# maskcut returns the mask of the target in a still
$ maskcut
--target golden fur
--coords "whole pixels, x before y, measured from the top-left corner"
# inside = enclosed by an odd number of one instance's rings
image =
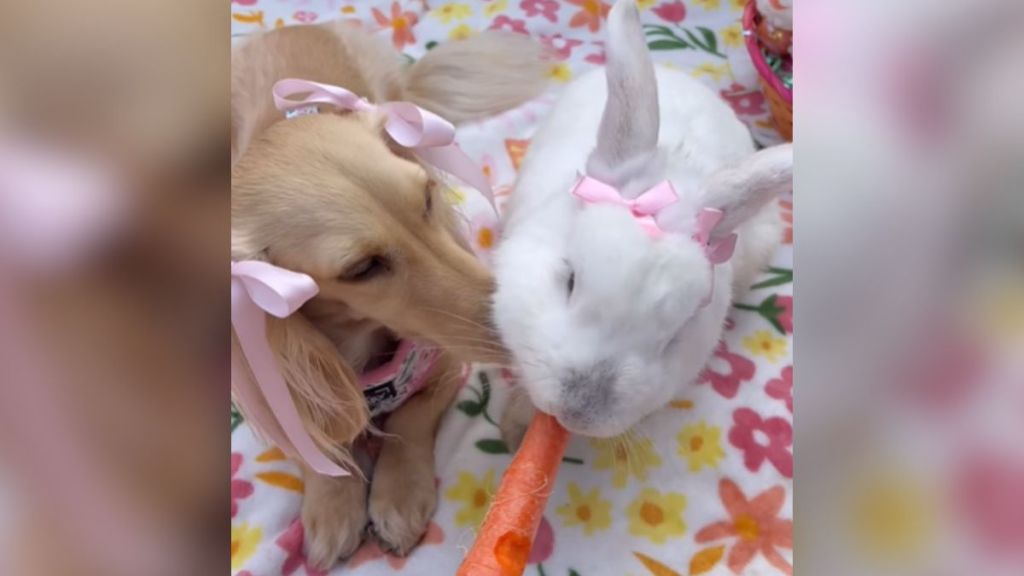
[[[434,509],[433,437],[437,422],[456,391],[459,361],[496,361],[505,357],[491,322],[490,299],[494,283],[488,270],[474,258],[457,232],[456,215],[443,198],[441,181],[384,136],[381,118],[372,113],[325,113],[284,121],[271,102],[271,86],[279,79],[294,77],[342,86],[372,101],[407,99],[459,120],[494,114],[537,94],[543,88],[540,50],[527,38],[497,33],[439,47],[407,69],[389,46],[353,27],[334,25],[286,28],[259,36],[235,50],[232,79],[232,259],[261,259],[312,276],[321,288],[318,296],[290,318],[269,320],[269,339],[313,441],[340,461],[353,463],[350,446],[369,426],[367,409],[355,376],[375,357],[387,352],[393,337],[412,338],[439,346],[446,352],[431,378],[430,387],[391,414],[383,430],[388,434],[369,489],[360,478],[326,478],[307,471],[303,517],[307,533],[307,552],[314,564],[325,567],[354,552],[370,519],[383,547],[405,554],[419,540]]]

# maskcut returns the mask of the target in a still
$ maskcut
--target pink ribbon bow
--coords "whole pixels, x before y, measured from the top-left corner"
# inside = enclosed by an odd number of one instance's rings
[[[394,141],[403,147],[413,149],[422,160],[461,179],[481,192],[492,208],[496,210],[493,192],[483,171],[455,144],[455,128],[446,120],[409,102],[391,102],[375,105],[341,87],[297,79],[285,79],[276,83],[273,88],[273,95],[276,107],[285,113],[308,107],[312,104],[329,104],[344,110],[361,111],[378,111],[386,116],[385,130]],[[291,98],[298,94],[308,94],[298,101]]]
[[[723,211],[713,208],[704,208],[697,214],[697,230],[693,237],[703,248],[708,259],[712,264],[720,264],[730,259],[734,251],[737,238],[736,233],[731,233],[722,238],[712,241],[711,234],[715,227],[724,217]]]
[[[255,387],[246,379],[243,367],[236,365],[232,371],[232,386],[250,418],[271,440],[287,453],[302,459],[319,473],[331,476],[349,476],[349,472],[330,460],[316,445],[305,429],[266,337],[266,312],[281,319],[291,315],[319,292],[315,281],[307,275],[290,271],[264,262],[251,260],[231,263],[232,282],[231,289],[232,303],[231,318],[238,340],[255,380]],[[258,409],[260,392],[271,410],[270,415]]]
[[[647,233],[653,237],[661,237],[664,233],[655,221],[654,216],[663,209],[677,201],[678,197],[670,182],[666,180],[646,191],[634,199],[624,199],[617,189],[605,183],[588,176],[582,176],[571,191],[573,195],[587,202],[596,204],[605,203],[626,207]]]
[[[666,180],[661,182],[634,199],[624,199],[617,189],[607,184],[588,176],[581,176],[572,190],[572,194],[583,201],[596,204],[605,203],[626,207],[648,234],[656,239],[664,234],[654,218],[661,210],[677,201],[678,196],[670,182]],[[713,208],[704,208],[697,214],[697,229],[691,238],[700,244],[712,267],[711,286],[707,295],[701,305],[705,306],[710,303],[714,288],[714,265],[720,264],[729,260],[734,252],[737,236],[734,232],[719,239],[711,240],[712,231],[724,217],[723,211]]]

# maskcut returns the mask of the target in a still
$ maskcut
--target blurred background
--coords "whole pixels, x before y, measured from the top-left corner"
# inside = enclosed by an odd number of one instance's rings
[[[805,574],[1024,575],[1024,267],[1024,111],[1018,103],[1024,83],[1024,3],[1010,0],[902,1],[892,2],[804,2],[796,4],[794,67],[801,86],[796,99],[795,264],[800,305],[795,310],[796,468],[796,570]]]
[[[228,389],[229,77],[228,3],[203,0],[150,1],[128,0],[6,0],[0,4],[0,526],[0,575],[224,574],[228,556]]]
[[[228,279],[229,189],[229,3],[204,0],[4,0],[0,13],[0,575],[223,574],[229,565]],[[806,2],[795,4],[794,74],[800,78],[793,123],[797,157],[795,264],[800,302],[796,313],[796,570],[803,574],[1020,575],[1024,572],[1024,177],[1024,32],[1024,3],[1012,0]]]

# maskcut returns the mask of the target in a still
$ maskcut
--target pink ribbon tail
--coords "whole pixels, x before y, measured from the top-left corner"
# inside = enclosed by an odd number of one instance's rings
[[[351,474],[328,458],[316,445],[304,427],[266,337],[266,312],[282,319],[293,313],[306,301],[317,293],[317,287],[312,278],[259,261],[232,262],[232,322],[241,348],[255,381],[256,387],[252,386],[237,364],[232,371],[232,386],[244,406],[251,408],[260,405],[257,394],[261,392],[272,415],[263,415],[262,422],[255,422],[282,449],[303,460],[318,473],[331,476],[347,476]],[[284,436],[277,433],[278,429],[268,416],[275,420]]]

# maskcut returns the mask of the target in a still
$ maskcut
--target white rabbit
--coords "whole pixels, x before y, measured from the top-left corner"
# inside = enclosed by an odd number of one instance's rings
[[[781,236],[782,223],[775,198],[792,187],[792,152],[789,144],[755,153],[748,130],[713,92],[682,72],[653,68],[634,0],[618,0],[608,18],[607,67],[585,75],[569,86],[533,139],[509,205],[501,243],[495,254],[497,286],[495,297],[495,321],[520,370],[520,384],[530,396],[513,398],[502,425],[508,442],[516,444],[534,406],[553,415],[569,430],[586,436],[607,437],[621,433],[669,401],[696,378],[718,342],[735,287],[745,287],[766,264]],[[571,193],[582,173],[617,189],[623,198],[634,198],[667,179],[679,200],[655,215],[660,237],[650,235],[629,210],[615,204],[583,202]],[[698,230],[697,216],[703,208],[719,208],[725,215],[710,232],[712,244],[737,233],[738,240],[732,260],[712,266],[702,244],[691,237]]]

